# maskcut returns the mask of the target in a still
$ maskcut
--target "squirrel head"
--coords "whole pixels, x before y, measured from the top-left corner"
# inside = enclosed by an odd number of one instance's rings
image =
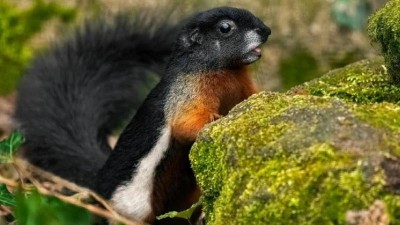
[[[179,58],[186,61],[191,67],[197,64],[200,68],[203,66],[208,67],[204,69],[219,69],[240,67],[257,61],[261,56],[261,50],[260,46],[267,41],[268,37],[271,33],[271,29],[265,25],[262,21],[247,10],[229,7],[220,7],[199,13],[190,18],[179,34],[176,48]]]

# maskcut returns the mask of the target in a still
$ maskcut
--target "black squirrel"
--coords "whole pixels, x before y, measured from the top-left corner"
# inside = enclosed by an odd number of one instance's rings
[[[92,189],[108,200],[116,210],[127,217],[153,223],[156,216],[169,211],[185,209],[198,200],[200,194],[188,157],[190,148],[204,125],[226,114],[233,106],[256,92],[256,88],[252,81],[247,66],[261,58],[260,45],[266,42],[271,30],[262,21],[246,10],[228,7],[221,7],[198,13],[176,26],[160,25],[157,29],[135,28],[140,22],[115,24],[111,26],[99,24],[87,27],[73,39],[54,49],[34,62],[19,87],[16,112],[16,119],[25,136],[24,156],[33,163],[60,176]],[[107,144],[106,137],[122,116],[128,112],[135,98],[135,79],[142,79],[144,68],[161,68],[168,57],[168,63],[159,83],[152,90],[122,133],[113,152]]]

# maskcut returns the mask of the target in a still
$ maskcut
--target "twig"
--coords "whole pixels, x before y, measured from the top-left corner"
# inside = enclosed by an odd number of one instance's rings
[[[42,194],[49,196],[53,196],[63,201],[71,204],[77,206],[84,208],[90,212],[103,217],[118,221],[127,225],[144,225],[144,223],[133,221],[118,215],[119,214],[114,214],[107,210],[103,209],[100,208],[93,205],[85,204],[73,198],[58,194],[50,191],[45,188],[41,187],[37,187],[39,192]]]
[[[12,213],[12,210],[10,209],[11,208],[4,205],[0,205],[0,216],[4,216],[8,215]]]
[[[15,187],[15,188],[19,186],[19,183],[14,180],[7,178],[3,177],[0,173],[0,183],[4,184],[11,187]]]
[[[21,183],[11,179],[0,176],[0,183],[3,183],[11,187],[21,187],[25,190],[31,190],[34,186],[42,194],[48,196],[52,196],[70,204],[83,208],[96,215],[128,225],[148,225],[145,223],[131,220],[126,218],[115,212],[107,202],[97,194],[90,190],[79,186],[73,183],[63,179],[39,168],[20,158],[14,158],[14,164],[20,176]],[[104,209],[94,205],[84,203],[76,198],[75,196],[66,196],[57,192],[57,187],[55,190],[51,190],[43,185],[43,182],[50,182],[53,186],[60,185],[59,191],[66,188],[79,194],[86,194],[98,202]],[[27,185],[21,185],[24,179],[27,179],[34,185],[30,187]]]
[[[15,160],[15,164],[17,168],[17,170],[23,173],[27,172],[28,173],[23,176],[25,177],[32,178],[36,176],[38,176],[45,179],[62,186],[72,191],[79,193],[86,193],[97,201],[108,210],[118,215],[107,202],[96,193],[95,193],[89,189],[79,186],[71,182],[61,178],[55,175],[41,169],[20,158],[16,158]]]

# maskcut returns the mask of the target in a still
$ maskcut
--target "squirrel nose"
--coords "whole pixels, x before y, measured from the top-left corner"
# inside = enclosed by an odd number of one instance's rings
[[[260,35],[264,43],[267,40],[269,35],[271,35],[271,29],[268,27],[264,25],[265,26],[261,27],[255,28],[256,33]]]

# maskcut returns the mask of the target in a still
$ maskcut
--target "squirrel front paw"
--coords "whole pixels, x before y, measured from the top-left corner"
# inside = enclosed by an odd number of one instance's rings
[[[223,118],[223,116],[217,113],[214,113],[210,114],[210,122],[216,121],[217,120],[221,118],[222,116]]]

